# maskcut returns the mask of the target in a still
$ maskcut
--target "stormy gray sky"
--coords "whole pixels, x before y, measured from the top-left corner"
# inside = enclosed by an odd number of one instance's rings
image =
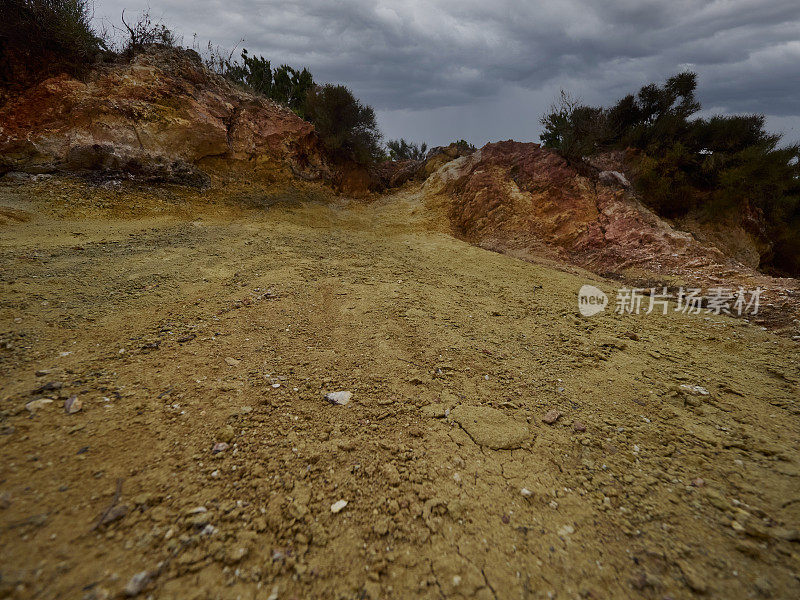
[[[379,0],[95,0],[95,20],[117,25],[123,8],[132,18],[149,5],[150,13],[182,36],[186,46],[196,42],[203,50],[209,40],[225,48],[244,47],[271,60],[273,65],[307,66],[318,82],[344,83],[376,110],[386,139],[402,137],[436,146],[463,137],[477,145],[503,139],[538,141],[539,118],[563,87],[587,103],[607,104],[647,83],[658,82],[683,69],[693,69],[699,74],[698,95],[706,112],[767,114],[769,129],[784,133],[787,141],[800,141],[800,2],[796,0],[482,0],[417,0],[390,2]]]

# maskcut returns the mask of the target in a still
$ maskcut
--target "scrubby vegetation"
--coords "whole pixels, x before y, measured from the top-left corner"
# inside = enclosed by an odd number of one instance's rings
[[[471,153],[476,151],[476,146],[463,139],[461,139],[451,143],[451,145],[454,145],[459,152],[467,153]]]
[[[372,162],[382,157],[381,138],[373,108],[360,102],[347,87],[340,85],[327,84],[313,87],[308,93],[304,107],[306,118],[313,123],[323,143],[335,157],[350,158],[364,164]]]
[[[124,9],[120,18],[124,28],[125,38],[119,53],[129,58],[143,51],[147,46],[158,45],[168,47],[174,47],[178,45],[178,37],[165,24],[151,17],[149,9],[142,12],[136,21],[127,21]]]
[[[362,104],[347,87],[333,84],[317,85],[308,69],[298,70],[285,64],[273,69],[270,62],[262,56],[251,55],[245,48],[241,53],[241,61],[222,56],[218,50],[210,49],[206,62],[207,66],[231,80],[290,108],[299,116],[313,123],[324,145],[335,159],[352,160],[364,164],[383,159],[384,155],[374,110],[369,106]]]
[[[708,118],[692,118],[702,107],[695,97],[697,75],[686,71],[669,78],[663,85],[649,84],[610,107],[585,106],[562,91],[561,97],[540,120],[544,128],[541,138],[544,145],[557,150],[575,164],[592,155],[609,150],[626,150],[635,186],[645,202],[663,216],[675,217],[694,212],[702,219],[734,219],[746,225],[758,222],[761,231],[753,231],[772,244],[773,252],[762,256],[762,266],[796,274],[800,272],[800,145],[780,146],[780,136],[766,132],[764,115],[715,116]]]
[[[0,87],[11,90],[20,89],[48,77],[62,73],[80,75],[90,68],[100,52],[106,47],[105,42],[95,33],[90,24],[92,14],[87,0],[3,0],[0,4]]]
[[[262,56],[250,55],[247,49],[243,49],[240,56],[241,62],[222,56],[209,45],[209,53],[205,65],[229,79],[290,108],[303,118],[305,101],[309,91],[314,87],[313,75],[305,68],[298,70],[285,64],[273,69],[270,62]]]
[[[425,143],[418,145],[412,142],[408,142],[402,138],[398,140],[389,140],[386,145],[389,153],[389,158],[396,161],[403,160],[420,160],[424,159],[427,151],[427,144]]]
[[[419,145],[405,140],[402,138],[398,140],[391,140],[387,142],[388,155],[389,159],[397,161],[404,160],[423,160],[428,154],[428,148],[426,142]],[[464,154],[468,154],[475,151],[476,147],[462,138],[447,145],[446,148],[454,148],[460,155]]]

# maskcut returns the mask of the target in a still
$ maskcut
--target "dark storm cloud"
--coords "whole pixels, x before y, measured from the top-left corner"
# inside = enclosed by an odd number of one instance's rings
[[[364,100],[374,105],[390,130],[395,122],[413,123],[412,115],[434,122],[442,107],[449,107],[468,122],[460,125],[465,136],[473,133],[481,139],[493,136],[484,123],[476,123],[476,106],[487,109],[486,119],[500,125],[496,135],[503,135],[505,115],[492,114],[492,108],[515,112],[532,124],[546,105],[543,95],[564,86],[589,102],[608,103],[650,81],[658,81],[686,67],[700,74],[699,94],[705,106],[724,111],[760,112],[790,120],[800,115],[797,99],[800,83],[800,6],[797,0],[676,0],[568,0],[544,2],[449,0],[404,2],[309,0],[294,2],[219,0],[151,0],[152,14],[162,17],[190,43],[195,32],[203,47],[207,39],[230,48],[244,37],[244,46],[279,63],[308,66],[318,81],[345,82]],[[123,6],[136,10],[145,4],[136,0],[99,0],[95,13],[116,21]],[[536,125],[525,125],[524,133],[535,134]],[[518,98],[516,109],[506,99]]]

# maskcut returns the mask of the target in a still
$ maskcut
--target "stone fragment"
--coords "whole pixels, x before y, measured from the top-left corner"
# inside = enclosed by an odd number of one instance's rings
[[[334,405],[340,405],[342,406],[348,404],[353,394],[349,391],[336,391],[325,394],[325,400]]]
[[[551,409],[542,417],[542,421],[546,424],[554,424],[562,415],[561,411],[555,409]]]
[[[131,577],[124,589],[124,594],[128,597],[134,597],[141,593],[149,583],[151,579],[149,572],[145,571],[137,573]]]
[[[36,414],[40,410],[53,403],[53,400],[48,398],[43,398],[35,400],[26,403],[25,408],[32,414]]]
[[[225,442],[216,442],[212,448],[211,453],[215,455],[220,453],[223,452],[229,448],[229,444]]]
[[[82,410],[82,402],[77,396],[73,395],[66,400],[64,404],[64,409],[67,414],[74,414]]]

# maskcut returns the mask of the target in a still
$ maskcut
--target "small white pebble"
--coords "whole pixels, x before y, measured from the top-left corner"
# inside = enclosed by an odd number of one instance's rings
[[[339,500],[331,505],[331,512],[335,514],[339,513],[342,510],[347,506],[348,502],[345,500]]]
[[[557,532],[559,536],[564,537],[570,535],[574,533],[574,527],[570,525],[567,524],[559,528],[558,532]]]

